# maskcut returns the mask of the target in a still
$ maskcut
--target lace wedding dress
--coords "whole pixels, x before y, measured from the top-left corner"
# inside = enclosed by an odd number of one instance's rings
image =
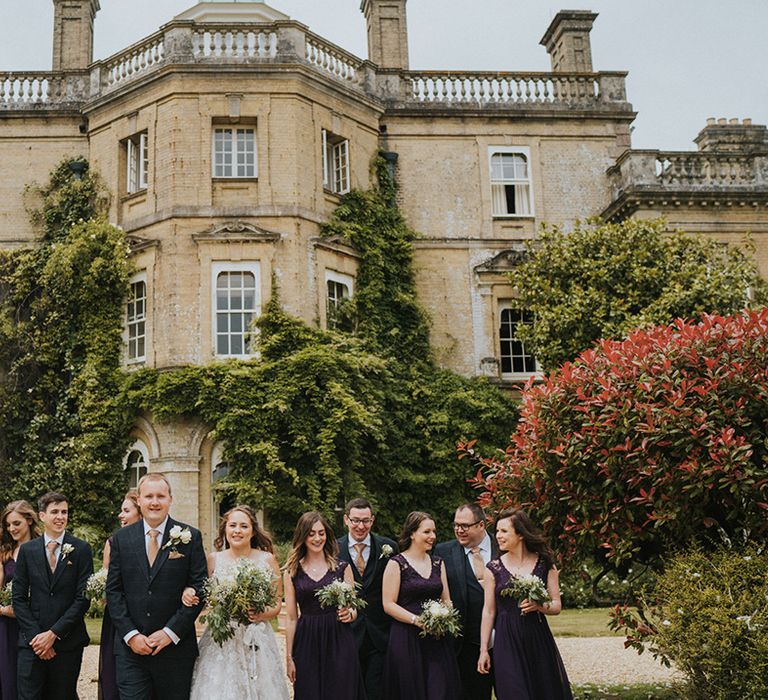
[[[274,632],[269,622],[262,622],[255,624],[237,625],[234,637],[224,642],[223,646],[219,646],[206,630],[199,643],[200,654],[195,666],[192,685],[191,700],[209,700],[213,698],[220,700],[288,700],[289,696],[285,669]],[[214,575],[224,575],[234,564],[219,566],[221,553],[217,553]],[[269,564],[257,562],[267,568]]]

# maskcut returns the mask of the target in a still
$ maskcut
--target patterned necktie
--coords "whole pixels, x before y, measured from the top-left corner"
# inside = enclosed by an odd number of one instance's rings
[[[365,567],[365,560],[363,556],[363,553],[366,546],[365,543],[355,543],[354,547],[356,551],[355,566],[360,576],[362,577],[364,573]]]
[[[152,529],[148,531],[150,538],[148,550],[148,558],[150,567],[152,567],[156,559],[157,555],[159,551],[159,545],[158,538],[159,534],[160,534],[158,530]]]
[[[57,550],[59,546],[59,543],[55,541],[50,541],[47,546],[49,550],[49,556],[48,556],[50,568],[52,572],[55,571],[57,564]]]
[[[479,547],[474,547],[470,550],[472,555],[472,563],[475,574],[478,581],[482,581],[484,577],[485,564],[481,554],[481,551]]]

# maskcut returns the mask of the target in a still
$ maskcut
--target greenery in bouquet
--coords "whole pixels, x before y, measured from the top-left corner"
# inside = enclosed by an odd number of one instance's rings
[[[0,606],[4,607],[12,604],[12,581],[3,586],[0,590]]]
[[[336,580],[331,583],[317,590],[315,594],[323,608],[346,608],[356,610],[363,608],[367,605],[366,601],[357,595],[358,588],[360,588],[360,584],[351,584],[340,580]]]
[[[428,600],[423,603],[423,611],[417,619],[421,628],[420,636],[425,637],[441,638],[447,635],[456,637],[461,635],[461,627],[459,611],[451,604],[438,600]]]
[[[222,574],[215,574],[205,583],[205,594],[208,607],[204,620],[207,624],[209,633],[214,641],[221,646],[227,640],[234,636],[236,625],[249,623],[249,612],[258,614],[276,605],[277,599],[274,573],[261,567],[246,559],[240,559],[235,567]]]
[[[102,568],[91,575],[88,579],[86,587],[86,597],[91,601],[104,599],[106,595],[105,590],[108,571],[106,568]]]
[[[540,604],[551,602],[551,598],[542,579],[532,573],[528,575],[512,576],[507,586],[501,590],[500,595],[513,598],[519,602],[527,600]]]

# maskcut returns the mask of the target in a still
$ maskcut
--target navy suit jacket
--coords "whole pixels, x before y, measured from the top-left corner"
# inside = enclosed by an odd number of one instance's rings
[[[361,577],[349,553],[349,536],[346,535],[338,539],[340,559],[350,564],[356,582],[361,584],[360,595],[368,605],[358,611],[358,617],[351,625],[358,648],[362,645],[366,631],[374,645],[380,652],[385,652],[387,647],[391,618],[384,612],[382,602],[382,577],[389,558],[382,556],[382,548],[385,544],[392,548],[393,555],[399,551],[397,545],[393,540],[371,533],[371,552],[362,577]]]
[[[133,654],[123,639],[133,629],[146,636],[168,626],[180,639],[179,644],[170,644],[159,653],[167,658],[195,657],[198,653],[194,624],[202,605],[187,608],[181,601],[183,590],[188,586],[194,588],[201,600],[207,573],[206,560],[200,532],[169,517],[160,550],[151,569],[147,558],[143,520],[119,530],[112,537],[109,568],[106,587],[107,602],[111,618],[116,631],[115,654]],[[192,536],[189,544],[169,545],[170,532],[174,525],[189,530]]]
[[[20,629],[18,645],[26,648],[37,634],[51,630],[59,637],[54,644],[55,651],[72,651],[87,646],[90,642],[83,619],[90,605],[85,593],[88,578],[93,572],[93,560],[91,548],[87,543],[66,532],[62,544],[72,546],[73,550],[65,556],[61,551],[55,571],[51,572],[43,536],[34,539],[22,545],[19,552],[16,571],[12,584],[14,610]]]

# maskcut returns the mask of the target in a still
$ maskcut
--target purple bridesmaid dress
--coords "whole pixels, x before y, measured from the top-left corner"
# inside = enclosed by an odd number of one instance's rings
[[[391,627],[384,673],[385,693],[386,700],[459,700],[462,692],[453,639],[449,636],[439,639],[419,636],[419,627],[393,620]],[[425,578],[410,566],[401,553],[391,558],[400,566],[400,585],[397,604],[416,615],[422,614],[422,603],[428,600],[439,600],[442,593],[441,565],[443,560],[433,555],[430,577]]]
[[[17,620],[3,615],[0,619],[0,696],[1,700],[17,700],[16,674],[17,670],[18,638],[19,630]],[[3,565],[4,581],[6,586],[13,579],[16,568],[16,561],[10,557]]]
[[[318,582],[309,577],[299,565],[296,575],[292,579],[300,612],[293,644],[292,654],[296,670],[296,681],[294,685],[294,700],[365,700],[366,696],[360,668],[356,644],[350,625],[338,622],[336,608],[322,608],[314,592],[335,580],[343,580],[347,562],[340,562],[335,570],[329,570]]]
[[[105,607],[101,631],[101,637],[99,653],[98,686],[98,700],[119,700],[119,694],[117,685],[116,662],[114,647],[115,646],[116,630],[111,620],[108,607]],[[110,537],[109,542],[111,548],[112,541]]]
[[[538,613],[522,614],[517,600],[499,595],[501,590],[507,586],[512,576],[499,559],[488,562],[487,567],[494,576],[496,608],[493,660],[495,675],[495,690],[498,700],[573,700],[570,686],[562,660],[545,616]],[[540,556],[532,572],[546,582],[548,571]]]

